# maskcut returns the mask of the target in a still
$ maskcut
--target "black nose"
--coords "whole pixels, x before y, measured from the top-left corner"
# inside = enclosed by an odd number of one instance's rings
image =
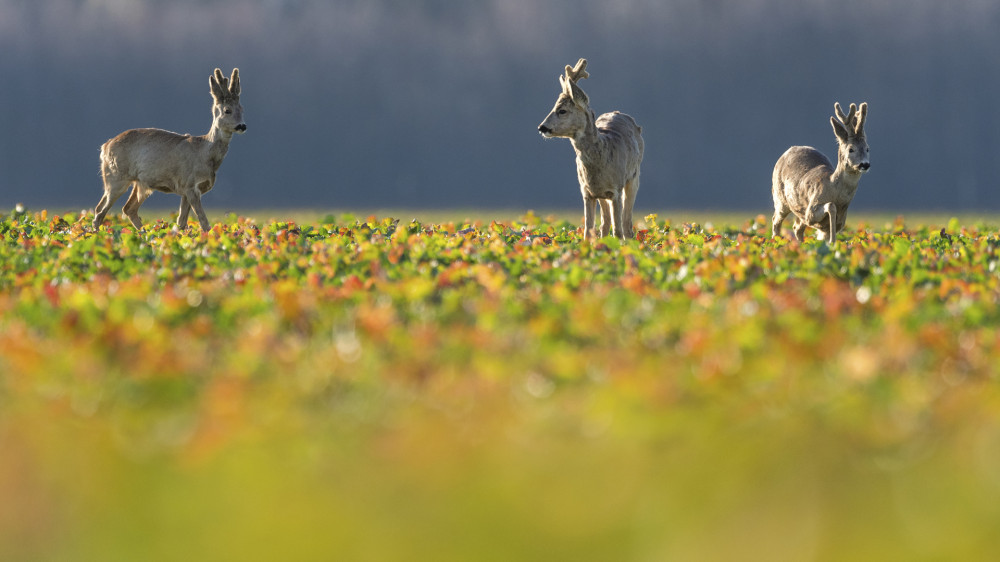
[[[544,125],[540,125],[538,128],[539,132],[543,133],[547,133],[546,134],[551,132],[550,128]]]
[[[860,169],[867,171],[870,167],[870,163],[865,162],[865,163],[860,164]]]

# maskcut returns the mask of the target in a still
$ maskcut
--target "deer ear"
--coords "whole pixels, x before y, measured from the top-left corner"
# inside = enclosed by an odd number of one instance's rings
[[[574,82],[569,82],[570,90],[570,96],[575,104],[583,108],[589,107],[589,99],[586,93]]]
[[[830,120],[833,130],[839,141],[846,143],[849,139],[850,136],[847,129],[836,119],[832,116]]]
[[[240,89],[239,73],[238,68],[234,68],[230,77],[229,92],[233,97],[239,97],[240,93]]]

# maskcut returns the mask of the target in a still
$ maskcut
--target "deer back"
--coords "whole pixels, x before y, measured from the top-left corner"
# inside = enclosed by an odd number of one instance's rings
[[[120,179],[139,182],[153,189],[164,191],[173,191],[182,184],[197,183],[213,178],[222,158],[212,159],[211,154],[211,144],[204,137],[185,135],[159,129],[144,128],[125,131],[104,144],[101,151],[102,169],[105,174],[112,174]]]
[[[637,173],[643,157],[644,149],[644,143],[641,133],[641,128],[631,116],[618,111],[603,114],[597,118],[596,125],[600,139],[606,167],[619,177],[618,181],[622,183]]]

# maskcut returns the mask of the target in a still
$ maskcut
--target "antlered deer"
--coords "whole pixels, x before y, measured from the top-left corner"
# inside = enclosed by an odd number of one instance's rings
[[[772,221],[772,236],[778,237],[783,219],[792,212],[796,218],[793,231],[795,239],[801,241],[807,227],[815,228],[821,232],[828,243],[833,243],[838,232],[843,229],[846,219],[846,211],[856,192],[861,175],[870,169],[869,150],[863,126],[867,116],[867,103],[861,103],[860,108],[852,103],[846,117],[838,102],[834,104],[836,119],[832,116],[830,121],[838,141],[838,159],[836,167],[821,153],[810,146],[792,146],[780,157],[774,168],[772,178],[772,193],[775,209]]]
[[[210,79],[211,94],[213,98],[213,123],[208,133],[201,136],[186,135],[159,129],[145,128],[128,130],[109,140],[101,148],[101,170],[105,192],[95,209],[94,228],[99,228],[111,206],[131,185],[133,189],[123,208],[123,213],[137,230],[142,228],[142,223],[137,210],[154,190],[179,195],[181,199],[177,226],[186,229],[189,211],[193,207],[203,231],[208,231],[210,226],[201,203],[201,196],[214,186],[217,171],[227,153],[233,134],[246,132],[240,100],[240,79],[238,69],[234,68],[229,79],[217,67]]]
[[[600,203],[602,215],[600,236],[607,236],[613,225],[613,234],[620,239],[633,237],[632,211],[639,185],[640,166],[645,150],[640,128],[631,116],[617,111],[606,113],[595,119],[595,114],[589,105],[589,98],[577,84],[578,80],[588,77],[586,59],[580,58],[575,67],[565,66],[565,75],[558,76],[562,90],[553,109],[537,129],[545,138],[560,137],[569,138],[575,151],[579,183],[584,202],[585,235],[590,239],[596,235],[594,229],[596,206]]]

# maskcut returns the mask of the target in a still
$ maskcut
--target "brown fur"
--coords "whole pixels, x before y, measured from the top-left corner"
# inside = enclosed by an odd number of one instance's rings
[[[203,230],[208,231],[210,227],[201,203],[201,196],[214,186],[217,171],[226,155],[233,134],[246,131],[240,99],[241,88],[238,68],[234,68],[230,78],[226,78],[218,67],[210,78],[210,89],[213,100],[213,125],[206,135],[196,136],[149,128],[128,130],[107,141],[101,148],[101,170],[104,186],[104,194],[95,209],[94,228],[99,228],[112,204],[132,185],[133,189],[123,208],[123,213],[138,230],[143,227],[138,213],[139,206],[155,191],[179,194],[181,199],[177,226],[186,228],[190,209],[194,209]]]

